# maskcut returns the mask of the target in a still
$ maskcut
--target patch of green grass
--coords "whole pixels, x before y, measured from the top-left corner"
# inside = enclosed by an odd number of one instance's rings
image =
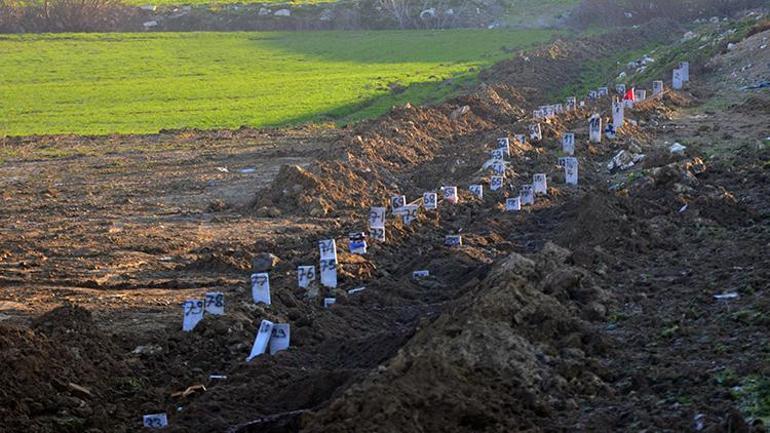
[[[245,125],[259,127],[328,120],[345,121],[380,115],[395,104],[439,101],[476,77],[478,70],[508,56],[506,50],[524,47],[550,39],[551,32],[544,30],[485,30],[467,29],[435,31],[282,32],[16,35],[0,37],[0,135],[150,133],[172,128],[235,128]],[[399,92],[392,92],[391,85],[399,85]]]
[[[743,379],[739,385],[732,388],[732,393],[737,402],[742,412],[751,420],[757,419],[762,420],[765,426],[770,426],[770,378],[757,375],[752,375]]]

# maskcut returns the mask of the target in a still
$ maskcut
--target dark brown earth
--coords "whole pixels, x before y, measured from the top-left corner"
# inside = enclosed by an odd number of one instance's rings
[[[404,107],[351,129],[315,128],[270,131],[170,132],[150,137],[44,137],[4,140],[17,156],[0,165],[3,204],[0,213],[0,368],[0,432],[140,432],[142,414],[167,411],[172,432],[688,432],[737,432],[764,431],[731,390],[749,377],[768,378],[770,247],[769,112],[757,109],[770,103],[768,91],[742,92],[730,78],[737,51],[718,56],[684,91],[640,105],[628,115],[639,122],[626,128],[615,142],[588,145],[586,120],[593,109],[607,110],[609,101],[547,123],[543,144],[514,144],[507,178],[517,187],[536,173],[548,173],[549,195],[517,215],[503,212],[503,195],[487,192],[483,201],[471,198],[466,185],[488,181],[489,173],[480,169],[497,137],[525,131],[532,108],[543,102],[555,82],[577,80],[573,67],[586,59],[583,51],[561,42],[498,67],[477,92],[436,107]],[[397,191],[412,200],[443,185],[460,186],[462,203],[423,213],[411,227],[389,220],[387,243],[372,245],[366,257],[345,254],[347,232],[365,230],[369,205],[383,205]],[[296,288],[296,266],[319,262],[315,241],[334,237],[340,252],[340,288],[334,292],[338,303],[328,310]],[[213,290],[225,292],[227,316],[206,319],[190,334],[181,332],[181,302]],[[262,319],[291,324],[292,341],[290,350],[244,362]],[[281,259],[271,272],[272,306],[252,304],[248,283],[252,258],[269,251]],[[561,133],[577,131],[581,187],[566,187],[557,160]],[[628,171],[610,174],[605,164],[618,150],[634,147],[646,154],[646,160]],[[758,51],[765,31],[740,44],[767,73],[768,53]],[[450,250],[442,245],[445,234],[463,233],[464,247]],[[505,81],[505,70],[524,70],[526,64],[535,64],[528,81],[520,73]],[[671,155],[668,148],[675,140],[688,146],[684,155]],[[184,397],[171,395],[198,383],[207,388]],[[432,278],[414,282],[411,271],[429,268]],[[738,300],[717,301],[714,294],[738,292]],[[51,147],[67,155],[54,158],[41,156]],[[367,289],[350,296],[345,290],[363,286]],[[209,380],[211,374],[227,375],[227,380]]]

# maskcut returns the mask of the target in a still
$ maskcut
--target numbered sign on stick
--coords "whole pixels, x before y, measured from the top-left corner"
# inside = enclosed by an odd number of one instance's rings
[[[451,204],[457,204],[459,200],[457,186],[444,186],[443,189],[443,196],[446,201]]]
[[[589,121],[589,134],[591,142],[597,144],[601,143],[602,133],[602,118],[598,115],[593,115]]]
[[[209,292],[205,294],[205,313],[213,315],[224,315],[224,294],[221,292]]]
[[[541,126],[538,122],[537,124],[533,124],[529,126],[529,136],[531,141],[536,142],[540,142],[542,139],[542,133]]]
[[[320,258],[323,260],[337,260],[337,256],[336,243],[334,239],[327,240],[323,240],[318,242],[319,246]]]
[[[266,353],[272,334],[272,330],[274,325],[273,322],[266,320],[262,320],[249,356],[247,357],[246,361],[249,362],[256,357]]]
[[[336,298],[324,298],[324,308],[329,308],[336,303]]]
[[[521,204],[524,205],[533,205],[535,202],[535,197],[534,186],[530,184],[526,185],[522,185],[520,190]]]
[[[204,311],[204,302],[201,300],[188,300],[183,303],[183,332],[191,332],[199,322],[203,319]]]
[[[620,84],[616,85],[616,93],[622,96],[624,96],[626,92],[626,85],[624,84]]]
[[[493,191],[497,191],[503,188],[504,178],[501,176],[492,176],[490,179],[490,190]]]
[[[506,170],[506,166],[505,162],[501,161],[497,161],[491,165],[492,170],[496,176],[500,176],[504,178]]]
[[[405,225],[410,225],[413,221],[417,220],[418,215],[419,207],[418,205],[407,205],[402,208],[400,213],[403,221]]]
[[[537,195],[547,195],[547,179],[546,174],[542,173],[537,174],[533,175],[533,181],[534,193]]]
[[[577,98],[575,97],[568,97],[566,100],[566,110],[569,111],[573,111],[577,110]]]
[[[663,96],[664,90],[664,82],[660,80],[656,80],[658,81],[653,81],[653,97],[659,98]]]
[[[351,254],[365,255],[367,252],[366,233],[362,232],[353,232],[349,234],[349,249]]]
[[[303,289],[307,289],[314,285],[316,280],[316,272],[314,266],[298,266],[297,270],[298,276],[298,287]]]
[[[571,185],[578,185],[578,160],[573,157],[569,157],[564,159],[565,178],[566,184]]]
[[[672,88],[676,90],[682,90],[684,81],[683,77],[683,73],[681,69],[677,68],[678,69],[674,69],[673,73],[672,84]]]
[[[491,150],[490,155],[492,160],[496,160],[496,161],[500,160],[504,160],[505,156],[505,154],[504,149],[496,149],[492,151]]]
[[[269,342],[269,353],[272,355],[280,351],[289,349],[290,343],[290,324],[274,324],[272,328],[270,341]]]
[[[371,228],[369,231],[369,235],[370,239],[371,239],[378,242],[386,242],[385,228]]]
[[[412,276],[413,279],[418,279],[425,278],[430,276],[430,274],[429,270],[415,270],[417,271],[413,271]]]
[[[514,197],[506,199],[505,208],[507,212],[517,212],[521,210],[521,198],[519,197]]]
[[[427,192],[423,194],[423,205],[426,210],[435,210],[437,207],[437,194],[433,192]]]
[[[597,90],[597,96],[601,97],[605,97],[609,95],[609,91],[608,87],[599,87]]]
[[[256,273],[251,275],[252,289],[252,296],[255,303],[264,303],[270,306],[271,302],[269,276],[267,273]]]
[[[624,123],[624,104],[617,100],[612,102],[612,111],[613,125],[616,130],[620,129]]]
[[[331,288],[337,288],[337,274],[336,269],[337,263],[336,259],[320,260],[321,283],[323,286]]]
[[[509,157],[510,155],[510,141],[508,137],[502,137],[497,139],[496,149],[498,150],[502,150],[505,157]]]
[[[562,142],[563,148],[563,152],[568,155],[574,155],[575,151],[575,133],[569,132],[564,134]]]
[[[599,94],[597,91],[593,90],[590,90],[588,94],[588,99],[594,101],[598,99],[599,98]]]
[[[386,208],[382,207],[373,207],[370,209],[369,220],[369,228],[385,228],[385,220]]]
[[[477,184],[475,185],[470,185],[469,189],[472,194],[479,199],[483,199],[483,185]]]
[[[686,82],[690,81],[690,77],[689,73],[690,69],[690,65],[689,62],[684,61],[686,62],[680,62],[679,64],[679,68],[681,72],[683,81]]]
[[[638,102],[642,102],[646,100],[647,96],[647,91],[644,89],[635,89],[635,101]]]
[[[406,197],[402,195],[397,195],[399,196],[393,196],[391,199],[391,206],[393,210],[398,209],[406,205]]]
[[[168,421],[166,413],[158,413],[156,414],[149,414],[143,416],[143,426],[146,428],[156,429],[160,429],[164,428],[168,426]]]
[[[445,238],[445,245],[449,247],[455,247],[462,246],[462,236],[460,235],[447,235]]]

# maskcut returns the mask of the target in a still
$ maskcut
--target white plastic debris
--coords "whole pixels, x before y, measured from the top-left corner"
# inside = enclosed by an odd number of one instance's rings
[[[620,170],[624,170],[628,169],[632,167],[639,162],[645,159],[646,156],[643,154],[633,153],[626,150],[621,150],[608,162],[607,167],[610,172],[620,169]]]
[[[686,147],[681,144],[677,142],[676,141],[669,149],[671,153],[671,154],[678,155],[682,155],[686,149]]]
[[[740,295],[736,292],[727,292],[723,293],[714,295],[715,300],[727,300],[738,299]]]

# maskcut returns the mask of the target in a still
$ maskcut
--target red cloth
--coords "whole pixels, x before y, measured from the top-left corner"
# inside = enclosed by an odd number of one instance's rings
[[[624,96],[624,100],[633,101],[635,101],[635,88],[629,88]]]

